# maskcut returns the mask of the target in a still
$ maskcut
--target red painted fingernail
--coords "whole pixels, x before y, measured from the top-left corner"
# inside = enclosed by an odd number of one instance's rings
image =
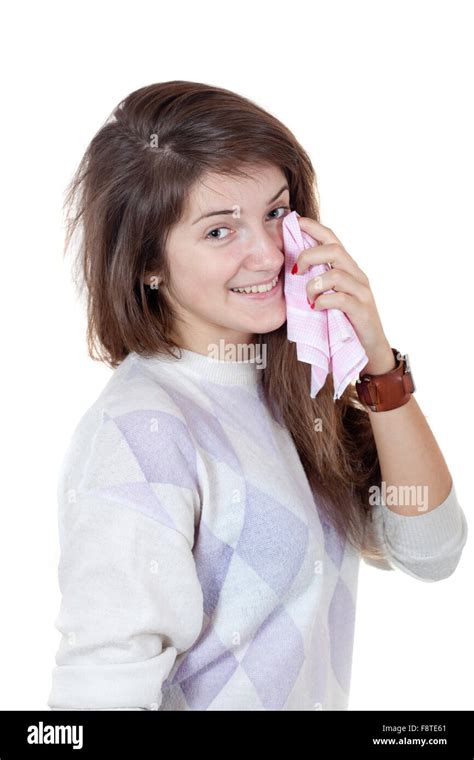
[[[291,274],[296,274],[298,271],[297,263],[295,263],[291,271]]]
[[[311,309],[313,309],[314,311],[315,305],[314,301],[311,305]]]

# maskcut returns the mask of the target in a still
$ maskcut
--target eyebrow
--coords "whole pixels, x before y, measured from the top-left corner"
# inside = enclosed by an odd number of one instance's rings
[[[195,220],[192,224],[193,225],[202,219],[213,216],[220,215],[234,214],[235,208],[231,209],[227,209],[214,211],[204,214]],[[289,187],[286,183],[268,202],[267,205],[269,205],[272,203],[287,189],[289,193]]]

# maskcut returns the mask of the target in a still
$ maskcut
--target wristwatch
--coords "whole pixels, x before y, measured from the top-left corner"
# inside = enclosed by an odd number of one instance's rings
[[[356,381],[356,389],[360,401],[373,412],[388,411],[400,407],[408,402],[412,393],[416,390],[408,359],[408,354],[402,355],[397,349],[391,348],[396,364],[395,368],[386,373],[378,375],[360,372],[359,377]]]

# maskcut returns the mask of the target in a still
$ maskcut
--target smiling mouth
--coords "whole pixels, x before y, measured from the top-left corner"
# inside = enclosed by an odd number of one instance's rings
[[[266,285],[255,285],[250,288],[229,288],[230,292],[242,298],[246,298],[250,301],[259,301],[273,298],[277,293],[281,293],[282,282],[279,274],[273,280]]]
[[[275,288],[279,281],[279,275],[277,275],[272,281],[266,284],[262,285],[257,285],[251,286],[244,288],[231,288],[230,290],[235,293],[244,294],[252,294],[265,293],[269,292]]]

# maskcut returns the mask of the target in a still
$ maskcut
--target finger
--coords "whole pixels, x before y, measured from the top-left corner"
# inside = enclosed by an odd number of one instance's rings
[[[314,219],[307,217],[299,216],[297,219],[301,229],[309,234],[314,238],[324,244],[329,243],[338,243],[342,244],[333,231]]]
[[[371,294],[370,290],[363,284],[350,274],[339,269],[331,269],[326,272],[318,275],[314,278],[309,280],[306,286],[307,297],[310,301],[314,301],[316,296],[320,295],[326,291],[331,290],[338,292],[342,292],[357,298],[362,304],[366,304],[370,302]]]
[[[364,284],[368,284],[368,278],[339,242],[320,245],[303,250],[299,255],[296,261],[297,270],[295,274],[302,274],[307,271],[310,267],[319,264],[328,264],[332,267],[347,272],[353,276],[359,281]]]
[[[324,294],[320,295],[311,306],[314,310],[337,309],[341,310],[350,317],[352,321],[357,323],[358,320],[363,318],[363,305],[354,297],[346,293],[338,292],[339,293]]]

